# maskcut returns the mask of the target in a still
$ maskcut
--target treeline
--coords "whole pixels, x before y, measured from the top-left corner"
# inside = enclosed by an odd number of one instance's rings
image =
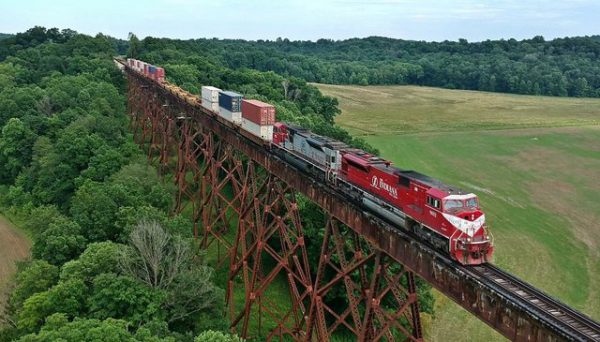
[[[264,71],[272,71],[287,77],[294,76],[310,82],[337,84],[377,85],[394,85],[411,84],[450,88],[539,95],[600,97],[600,36],[563,38],[546,41],[541,35],[533,38],[520,41],[513,39],[469,43],[465,40],[437,42],[415,41],[376,37],[338,41],[322,39],[315,42],[280,39],[273,41],[257,41],[202,39],[174,42],[172,46],[194,51],[215,60],[232,69],[249,68]]]
[[[227,320],[223,318],[223,289],[213,283],[214,270],[205,264],[203,255],[191,237],[191,222],[183,216],[171,216],[173,189],[161,181],[153,167],[147,165],[145,155],[132,141],[125,110],[124,79],[111,60],[115,53],[113,40],[101,35],[91,37],[73,32],[35,28],[12,38],[17,46],[1,45],[10,51],[0,63],[0,207],[31,234],[33,259],[20,264],[7,304],[0,316],[0,341],[216,341],[239,341],[237,337],[227,334]],[[154,248],[159,241],[161,248]]]

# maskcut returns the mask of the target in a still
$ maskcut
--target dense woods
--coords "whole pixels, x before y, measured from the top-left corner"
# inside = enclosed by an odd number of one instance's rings
[[[297,77],[310,82],[367,85],[396,85],[409,84],[451,88],[540,95],[600,97],[600,36],[563,38],[546,41],[541,35],[533,38],[520,41],[514,39],[478,42],[458,41],[431,42],[415,41],[378,37],[337,41],[322,39],[315,42],[280,39],[273,41],[258,41],[201,39],[186,41],[169,41],[174,50],[190,50],[219,62],[232,69],[248,68],[266,71],[273,71],[281,75]]]
[[[132,141],[127,129],[128,120],[125,114],[125,79],[111,61],[118,47],[115,40],[102,35],[91,37],[67,30],[36,28],[1,41],[0,82],[0,207],[27,231],[33,239],[32,259],[20,265],[5,312],[0,312],[0,341],[215,341],[237,341],[237,337],[227,334],[227,323],[223,316],[223,290],[213,282],[214,269],[205,264],[205,257],[191,238],[190,223],[184,216],[169,216],[172,205],[172,189],[161,181],[153,167],[147,165],[145,156]],[[148,275],[165,281],[156,282],[148,279]],[[154,248],[158,240],[163,248]]]

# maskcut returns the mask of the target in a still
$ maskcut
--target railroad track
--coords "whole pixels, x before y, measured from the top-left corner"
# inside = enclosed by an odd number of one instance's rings
[[[499,292],[508,297],[514,302],[518,302],[537,316],[541,320],[555,328],[561,330],[565,336],[570,336],[571,340],[576,341],[600,341],[600,324],[589,317],[575,310],[535,288],[531,285],[502,270],[491,264],[484,265],[465,267],[464,270],[476,277]]]

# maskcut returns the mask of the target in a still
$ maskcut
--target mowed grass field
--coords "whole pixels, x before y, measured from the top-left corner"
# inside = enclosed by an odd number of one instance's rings
[[[325,94],[339,98],[342,113],[336,122],[378,148],[383,156],[403,168],[417,170],[478,194],[495,238],[495,263],[594,318],[600,321],[600,99],[575,99],[525,96],[407,86],[379,87],[365,87],[317,85]],[[435,341],[504,340],[501,336],[446,298],[437,294],[436,311],[432,326],[427,328],[430,339]]]

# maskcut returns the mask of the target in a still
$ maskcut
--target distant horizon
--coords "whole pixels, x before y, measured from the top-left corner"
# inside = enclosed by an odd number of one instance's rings
[[[583,35],[563,36],[549,38],[543,35],[535,35],[530,37],[516,38],[512,37],[496,38],[493,39],[489,38],[481,40],[473,41],[460,37],[453,40],[448,39],[444,40],[423,40],[404,38],[374,35],[359,37],[352,37],[336,39],[324,37],[313,39],[291,39],[287,37],[267,38],[250,39],[240,38],[210,37],[176,38],[178,37],[140,36],[134,32],[130,32],[136,35],[141,40],[148,37],[159,39],[186,40],[192,40],[203,39],[210,40],[214,39],[221,40],[241,40],[250,42],[265,41],[273,42],[281,38],[283,40],[287,39],[291,42],[311,42],[315,43],[320,39],[331,40],[335,42],[345,41],[355,39],[381,38],[398,40],[424,42],[429,43],[440,43],[445,41],[452,42],[459,42],[460,39],[465,39],[469,43],[478,43],[488,41],[499,41],[503,40],[507,41],[513,39],[518,41],[531,40],[538,36],[542,36],[545,41],[551,41],[556,39],[594,37],[600,37],[600,33]],[[22,31],[14,32],[4,32],[0,31],[0,34],[15,35],[19,33],[22,33],[36,26],[41,26],[47,29],[56,28],[60,30],[67,29],[73,30],[80,34],[84,34],[90,36],[95,36],[99,34],[105,35],[120,40],[128,40],[129,32],[126,37],[117,37],[101,32],[91,33],[83,32],[70,28],[53,27],[53,26],[48,27],[40,25],[35,25]]]
[[[126,3],[114,0],[76,2],[68,0],[56,0],[52,2],[41,0],[25,0],[18,2],[0,4],[3,19],[0,23],[0,32],[15,33],[22,32],[34,26],[69,28],[85,34],[94,35],[99,32],[120,39],[126,39],[129,31],[141,38],[148,36],[187,40],[203,37],[224,39],[273,40],[282,36],[294,41],[315,41],[321,38],[339,40],[377,36],[408,40],[433,42],[466,40],[470,42],[506,39],[521,40],[541,36],[548,40],[557,38],[600,35],[600,21],[596,18],[600,10],[600,2],[593,0],[567,0],[552,2],[537,0],[501,0],[493,1],[471,0],[424,0],[420,1],[400,0],[282,0],[275,2],[264,0],[131,0]]]

